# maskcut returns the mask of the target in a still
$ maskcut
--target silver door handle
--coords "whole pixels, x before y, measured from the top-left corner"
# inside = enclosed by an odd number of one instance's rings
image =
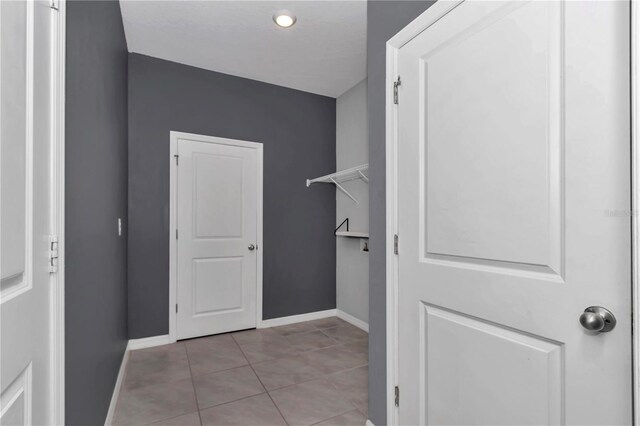
[[[599,306],[592,306],[585,309],[585,310],[580,317],[580,324],[587,330],[593,332],[608,332],[614,329],[616,325],[616,320],[613,314],[608,310]]]
[[[252,251],[256,249],[254,248],[256,248],[254,244],[250,244],[248,247],[249,250]]]

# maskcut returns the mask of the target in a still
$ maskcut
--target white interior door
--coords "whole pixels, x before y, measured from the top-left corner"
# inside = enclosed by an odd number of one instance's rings
[[[177,338],[182,339],[256,327],[258,272],[258,222],[262,220],[258,210],[261,173],[261,144],[232,141],[220,138],[181,135],[177,140],[178,163],[177,168],[177,328]]]
[[[630,205],[629,2],[470,1],[437,3],[424,14],[422,31],[398,51],[398,69],[401,80],[398,110],[398,185],[399,277],[398,298],[400,423],[444,425],[632,424]],[[617,326],[608,333],[588,333],[578,319],[592,304],[607,307],[617,318]]]
[[[52,11],[46,1],[1,1],[0,6],[0,88],[1,190],[0,315],[1,328],[0,359],[0,381],[2,392],[0,396],[0,424],[8,425],[51,424],[51,391],[50,307],[51,287],[48,260],[51,223],[51,162],[52,156],[51,115],[51,29]]]

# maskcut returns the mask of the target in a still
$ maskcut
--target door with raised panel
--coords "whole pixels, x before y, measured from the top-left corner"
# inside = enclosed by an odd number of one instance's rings
[[[400,424],[465,425],[630,424],[632,412],[630,205],[629,2],[492,1],[437,2],[420,17],[423,30],[399,50],[397,67],[400,78],[398,114],[398,324],[400,405],[398,411]],[[578,318],[592,304],[608,308],[618,320],[613,331],[587,332]]]
[[[52,32],[53,12],[48,1],[0,1],[0,143],[1,147],[0,216],[1,247],[0,252],[0,387],[0,425],[53,424],[52,411],[58,407],[52,407],[52,321],[51,317],[52,295],[49,266],[49,237],[52,227],[51,195],[52,133]]]
[[[178,155],[177,174],[177,338],[182,339],[256,327],[258,249],[257,242],[258,221],[262,220],[258,211],[260,166],[262,144],[196,135],[176,134]]]

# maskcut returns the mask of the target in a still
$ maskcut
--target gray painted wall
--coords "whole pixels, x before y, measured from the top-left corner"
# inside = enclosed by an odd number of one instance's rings
[[[338,170],[342,170],[369,162],[367,130],[367,83],[365,79],[336,99],[336,161]],[[336,276],[337,308],[363,321],[368,323],[369,299],[369,263],[368,252],[361,251],[361,240],[354,238],[336,237]],[[336,190],[336,225],[348,217],[350,221],[350,231],[369,232],[369,209],[368,184],[361,180],[355,180],[342,184],[361,203],[357,205],[340,191]]]
[[[65,305],[66,338],[66,425],[96,425],[104,423],[127,340],[127,255],[126,234],[119,238],[117,232],[117,217],[127,217],[127,49],[118,1],[67,1],[66,94],[66,181],[65,190],[66,228]]]
[[[335,157],[335,99],[187,66],[137,54],[129,54],[129,67],[129,338],[138,338],[166,334],[168,330],[169,228],[169,134],[171,130],[260,142],[264,143],[264,172],[263,317],[267,319],[335,308],[336,297],[335,274],[335,242],[333,233],[335,218],[335,189],[329,185],[315,185],[307,189],[304,180],[333,172],[336,166]]]
[[[428,8],[434,1],[375,1],[368,0],[367,25],[368,30],[367,45],[368,97],[368,117],[370,180],[370,248],[369,339],[369,418],[377,426],[386,425],[386,340],[385,243],[385,99],[386,41]]]

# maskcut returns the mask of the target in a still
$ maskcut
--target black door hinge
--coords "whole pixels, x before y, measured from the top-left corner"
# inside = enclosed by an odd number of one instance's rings
[[[399,238],[397,234],[395,234],[394,237],[394,254],[396,254],[396,256],[399,252],[398,250]]]
[[[179,155],[174,155],[175,160],[176,164],[177,166],[179,162]]]
[[[394,400],[396,408],[397,407],[399,407],[399,403],[400,395],[399,386],[395,386],[395,400]]]

